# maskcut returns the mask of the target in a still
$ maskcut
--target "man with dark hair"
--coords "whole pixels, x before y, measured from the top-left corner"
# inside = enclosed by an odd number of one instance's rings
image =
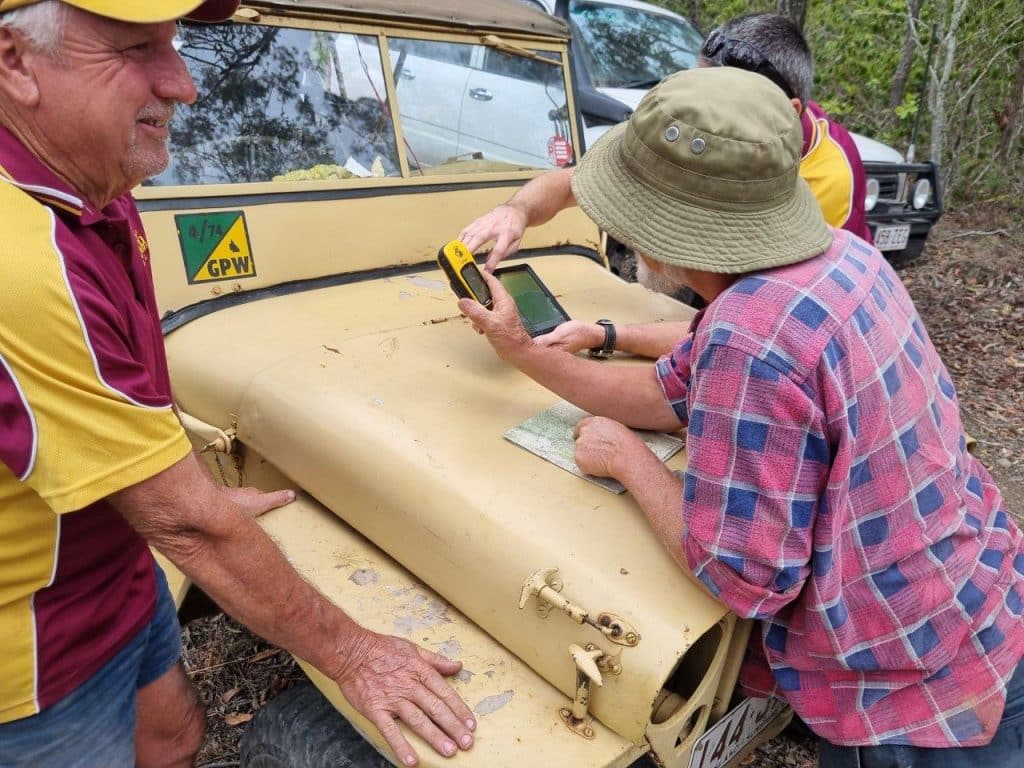
[[[229,613],[262,636],[307,660],[335,682],[349,702],[379,728],[403,766],[418,761],[396,722],[400,720],[448,758],[471,745],[475,718],[442,676],[456,674],[462,666],[399,638],[367,631],[316,591],[301,577],[252,518],[294,500],[294,492],[225,487],[214,480],[193,451],[174,409],[144,230],[130,190],[167,166],[169,123],[177,106],[195,101],[196,90],[175,42],[177,18],[216,21],[232,16],[239,0],[0,0],[0,280],[0,767],[118,768],[192,765],[205,733],[205,711],[180,660],[181,638],[173,599],[148,547],[158,548]]]
[[[764,78],[729,66],[678,72],[644,98],[629,121],[612,129],[585,155],[571,181],[578,204],[601,228],[634,250],[640,263],[670,289],[688,285],[709,302],[671,351],[649,367],[590,361],[529,338],[512,298],[493,274],[483,273],[493,296],[493,309],[463,298],[458,307],[487,338],[499,357],[590,414],[577,425],[576,462],[586,474],[613,477],[625,486],[670,554],[736,615],[760,621],[740,676],[747,693],[784,698],[819,737],[822,767],[1018,768],[1024,736],[1024,541],[987,469],[968,452],[954,386],[906,289],[881,253],[847,231],[829,227],[799,170],[801,124],[783,93]],[[687,468],[680,480],[629,427],[671,431],[687,426]]]
[[[759,13],[739,17],[729,21],[709,34],[701,50],[699,65],[719,65],[734,66],[764,75],[780,86],[790,98],[800,103],[794,105],[801,117],[804,139],[801,157],[801,175],[808,183],[822,208],[827,224],[852,231],[870,244],[872,239],[865,215],[866,177],[857,147],[846,129],[832,120],[811,97],[814,69],[813,57],[802,34],[788,17],[771,13]]]

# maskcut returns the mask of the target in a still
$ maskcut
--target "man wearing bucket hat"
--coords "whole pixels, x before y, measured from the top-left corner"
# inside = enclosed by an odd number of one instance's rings
[[[205,734],[205,715],[180,660],[180,633],[173,600],[147,545],[160,549],[227,611],[256,632],[314,664],[338,684],[345,697],[381,730],[401,764],[416,765],[416,756],[395,721],[401,718],[440,753],[451,756],[472,744],[473,715],[442,676],[457,673],[461,666],[399,639],[367,631],[309,587],[251,518],[294,499],[293,491],[265,492],[216,484],[196,457],[174,411],[149,265],[148,247],[131,189],[167,166],[168,123],[177,105],[196,100],[194,85],[174,44],[177,18],[218,21],[234,13],[238,0],[0,0],[0,232],[4,245],[0,271],[0,692],[0,766],[190,766]]]
[[[953,386],[904,287],[880,253],[846,231],[829,228],[799,171],[801,124],[781,91],[760,76],[728,67],[690,70],[670,77],[648,94],[628,122],[613,129],[584,157],[573,178],[574,195],[587,215],[635,251],[648,270],[672,287],[692,286],[709,300],[686,338],[652,367],[605,364],[537,343],[522,329],[514,302],[493,275],[484,275],[495,299],[492,311],[464,298],[458,305],[504,360],[593,415],[577,427],[576,461],[586,473],[617,478],[631,492],[672,556],[736,614],[761,621],[741,677],[748,693],[783,697],[821,738],[821,765],[1018,765],[1024,729],[1024,541],[984,466],[967,451]],[[678,479],[628,427],[669,431],[688,426],[686,475]]]

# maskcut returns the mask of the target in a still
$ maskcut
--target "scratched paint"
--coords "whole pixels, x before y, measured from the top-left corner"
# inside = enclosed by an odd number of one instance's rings
[[[432,629],[441,625],[453,622],[448,614],[449,606],[444,602],[424,594],[417,594],[409,601],[398,609],[404,612],[409,612],[394,619],[394,632],[408,638],[420,630]]]
[[[461,643],[454,637],[440,644],[437,649],[438,653],[450,659],[457,660],[463,655],[463,649]]]
[[[507,705],[514,698],[514,691],[507,690],[502,693],[489,696],[484,698],[474,706],[473,710],[477,715],[484,716],[489,715]]]
[[[379,574],[375,570],[362,568],[353,572],[349,580],[359,586],[366,586],[370,584],[376,584],[379,580]]]
[[[443,281],[434,279],[429,279],[419,275],[413,275],[408,278],[411,283],[417,287],[436,290],[445,290],[447,287]]]

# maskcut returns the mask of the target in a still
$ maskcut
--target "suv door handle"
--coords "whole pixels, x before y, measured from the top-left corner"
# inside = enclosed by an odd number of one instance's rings
[[[417,77],[414,72],[408,69],[403,67],[399,74],[400,78],[407,80],[413,80]]]
[[[469,90],[470,97],[479,101],[489,101],[493,99],[493,95],[489,90],[482,88],[474,88]]]

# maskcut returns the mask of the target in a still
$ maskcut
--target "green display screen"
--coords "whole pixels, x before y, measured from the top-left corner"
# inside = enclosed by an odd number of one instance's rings
[[[463,278],[479,302],[486,303],[490,296],[490,292],[479,271],[475,264],[471,263],[465,266],[461,272]]]
[[[563,309],[545,288],[540,283],[532,271],[513,267],[495,273],[516,302],[523,323],[529,333],[533,336],[548,332],[561,323],[569,319]]]

